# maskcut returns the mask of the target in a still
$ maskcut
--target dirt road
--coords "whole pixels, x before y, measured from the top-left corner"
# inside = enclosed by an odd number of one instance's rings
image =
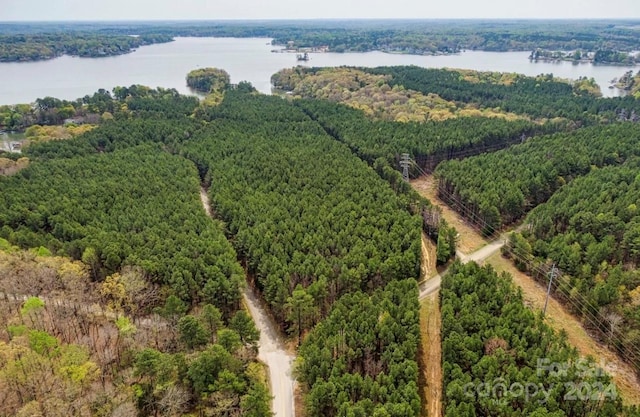
[[[292,373],[294,356],[288,353],[274,324],[261,303],[259,298],[252,288],[246,288],[243,293],[245,303],[260,333],[258,357],[268,367],[271,392],[273,396],[272,409],[275,417],[295,417],[294,396],[295,380]],[[206,189],[201,187],[200,197],[205,211],[210,217],[212,213]]]
[[[483,262],[486,259],[499,252],[502,247],[504,246],[505,242],[504,238],[499,238],[472,253],[468,255],[458,251],[457,256],[462,263],[466,263],[472,261],[479,263]],[[419,286],[419,299],[422,300],[440,290],[441,279],[448,271],[448,269],[440,273],[435,275],[427,280],[421,282]]]
[[[295,382],[292,374],[294,357],[286,351],[285,347],[280,340],[280,336],[276,330],[275,326],[263,308],[259,299],[251,288],[247,288],[244,292],[244,300],[257,327],[260,331],[259,350],[258,358],[268,366],[271,391],[273,396],[272,409],[275,417],[294,417],[294,394]]]
[[[441,322],[439,302],[439,293],[440,279],[436,269],[435,245],[422,233],[422,257],[420,290],[430,294],[420,302],[420,322],[421,342],[419,356],[419,364],[421,371],[419,379],[423,404],[423,416],[440,416],[442,412],[442,361],[440,337],[441,331]],[[425,280],[436,273],[436,278]]]

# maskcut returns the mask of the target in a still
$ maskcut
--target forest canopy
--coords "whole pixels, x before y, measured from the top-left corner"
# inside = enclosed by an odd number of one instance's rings
[[[490,266],[481,267],[474,263],[463,265],[457,262],[443,278],[441,292],[442,314],[442,353],[444,384],[444,415],[453,417],[491,415],[515,416],[522,415],[549,416],[623,416],[622,402],[609,375],[595,363],[586,359],[580,359],[576,350],[567,343],[566,336],[557,333],[544,322],[543,318],[526,307],[520,290],[516,290],[509,275],[498,275]],[[589,394],[576,394],[576,390],[586,388]]]
[[[636,351],[640,338],[640,275],[637,268],[640,263],[640,216],[637,209],[640,191],[639,159],[631,158],[622,165],[594,168],[585,176],[576,179],[559,190],[545,203],[535,208],[526,218],[531,227],[529,231],[511,236],[508,246],[518,267],[540,281],[546,281],[546,277],[540,274],[552,264],[559,277],[552,289],[556,297],[566,302],[575,313],[585,317],[586,325],[595,332],[636,367],[640,366],[640,358]]]
[[[50,33],[24,34],[2,34],[2,27],[0,27],[0,62],[15,62],[45,60],[54,58],[64,55],[95,58],[125,54],[141,46],[157,43],[170,42],[173,38],[167,35],[145,34],[136,37],[124,35],[107,35],[94,31],[79,33],[62,33],[58,32]]]
[[[46,247],[53,252],[81,259],[90,266],[94,279],[102,280],[125,265],[136,265],[143,268],[151,281],[170,287],[175,295],[188,302],[208,301],[229,314],[237,309],[240,297],[239,288],[243,280],[242,272],[235,260],[235,253],[226,240],[220,225],[212,223],[205,214],[198,197],[199,179],[197,170],[190,162],[162,151],[158,145],[143,145],[111,153],[60,159],[34,163],[14,176],[0,179],[3,198],[0,204],[0,235],[11,242],[24,247]]]
[[[622,122],[604,126],[584,128],[569,132],[534,138],[510,148],[465,159],[447,161],[438,166],[435,174],[439,179],[439,193],[447,200],[455,200],[467,208],[465,214],[476,219],[480,226],[493,233],[505,224],[509,224],[519,219],[532,208],[545,201],[556,191],[574,178],[587,174],[593,166],[599,167],[620,164],[640,151],[637,145],[640,134],[640,126],[636,123]]]

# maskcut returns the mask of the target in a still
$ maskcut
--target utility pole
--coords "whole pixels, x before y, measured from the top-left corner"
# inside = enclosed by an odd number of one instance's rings
[[[401,166],[403,170],[402,172],[402,176],[404,181],[407,182],[409,181],[409,172],[410,158],[408,153],[404,153],[401,155],[400,168]]]
[[[548,287],[543,312],[543,316],[546,315],[546,311],[547,307],[553,280],[554,279],[556,274],[556,270],[555,263],[554,263],[551,270],[549,274],[550,275]]]

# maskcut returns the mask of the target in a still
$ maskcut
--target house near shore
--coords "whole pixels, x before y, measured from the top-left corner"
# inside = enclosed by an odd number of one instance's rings
[[[79,125],[86,123],[84,117],[75,117],[71,118],[68,118],[63,121],[64,126],[72,124]]]

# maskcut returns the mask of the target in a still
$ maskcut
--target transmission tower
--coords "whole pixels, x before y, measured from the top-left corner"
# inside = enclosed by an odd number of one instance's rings
[[[410,158],[408,153],[403,153],[401,156],[400,166],[402,169],[402,176],[404,181],[408,182],[409,180],[409,172]]]
[[[546,311],[550,294],[552,286],[552,281],[553,283],[554,278],[556,278],[556,268],[555,263],[554,263],[551,270],[549,274],[549,281],[543,312],[543,316],[546,315]]]

